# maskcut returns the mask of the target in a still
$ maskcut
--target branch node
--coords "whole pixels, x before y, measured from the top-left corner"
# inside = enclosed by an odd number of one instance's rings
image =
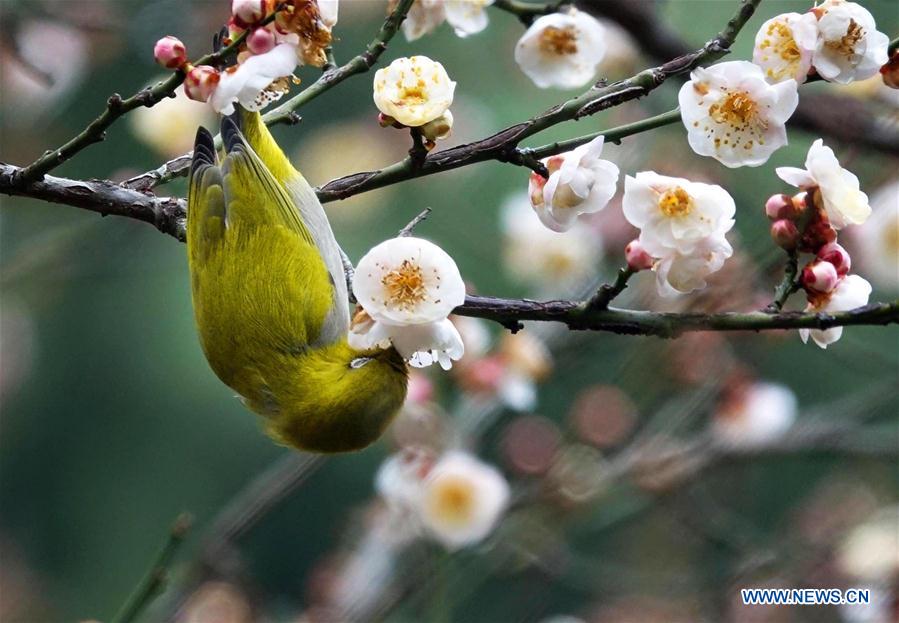
[[[432,209],[427,207],[415,217],[404,227],[398,232],[398,237],[407,237],[412,235],[415,228],[422,222],[427,219]]]

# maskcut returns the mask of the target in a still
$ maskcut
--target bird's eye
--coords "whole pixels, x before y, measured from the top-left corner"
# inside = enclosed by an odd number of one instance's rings
[[[350,363],[350,369],[358,369],[364,366],[372,360],[370,357],[360,357],[353,359]]]

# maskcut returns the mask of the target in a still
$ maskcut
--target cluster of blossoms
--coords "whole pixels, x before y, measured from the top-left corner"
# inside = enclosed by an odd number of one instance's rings
[[[496,468],[481,461],[469,453],[451,449],[437,458],[428,450],[421,448],[409,448],[390,457],[381,467],[376,477],[376,487],[378,492],[398,518],[412,524],[410,532],[427,534],[451,550],[478,543],[488,536],[506,509],[510,495],[509,483]]]
[[[629,269],[636,271],[652,268],[656,272],[658,293],[663,296],[674,296],[706,287],[705,278],[720,269],[734,251],[724,235],[734,226],[735,204],[731,196],[720,186],[690,181],[682,178],[668,177],[647,170],[626,178],[622,203],[625,219],[640,230],[640,235],[626,247],[625,254]]]
[[[465,302],[465,286],[455,262],[446,252],[429,241],[413,237],[398,237],[381,243],[369,251],[360,261],[354,274],[353,291],[361,308],[354,317],[349,334],[349,345],[360,350],[394,347],[413,367],[425,367],[437,362],[445,369],[450,369],[453,361],[462,358],[464,347],[460,334],[448,317],[454,308]]]
[[[373,100],[380,112],[379,122],[383,127],[417,128],[427,142],[428,149],[433,148],[435,140],[449,136],[453,123],[453,117],[449,108],[452,104],[456,83],[451,80],[441,64],[423,55],[396,59],[387,67],[377,70],[374,79]]]
[[[289,88],[293,72],[298,64],[321,66],[327,61],[325,51],[331,42],[331,31],[338,19],[338,0],[233,0],[231,17],[228,23],[228,34],[221,43],[226,46],[237,37],[247,34],[238,53],[236,64],[222,71],[209,65],[191,65],[184,44],[174,37],[168,36],[158,41],[154,49],[154,55],[158,63],[169,69],[177,69],[185,74],[184,91],[192,99],[210,103],[216,111],[225,114],[233,114],[235,101],[249,110],[258,110],[281,97]]]
[[[721,63],[708,68],[697,68],[679,93],[679,103],[690,146],[699,155],[714,157],[727,167],[756,166],[764,164],[773,152],[787,144],[785,124],[798,106],[798,85],[815,73],[826,80],[844,84],[874,76],[888,61],[888,36],[876,30],[873,16],[860,5],[842,0],[828,0],[805,14],[789,13],[776,16],[763,24],[756,37],[752,63],[739,61]]]
[[[788,251],[814,254],[815,258],[803,268],[799,283],[806,293],[808,302],[807,311],[833,312],[849,310],[867,304],[872,288],[863,277],[849,274],[851,262],[848,252],[837,242],[837,231],[848,225],[860,225],[866,221],[871,212],[867,196],[859,188],[859,181],[855,175],[841,167],[833,152],[818,138],[809,150],[804,169],[781,167],[777,169],[778,177],[802,190],[796,196],[774,195],[766,202],[766,213],[772,221],[771,234],[777,244]],[[810,336],[823,349],[841,337],[842,326],[826,330],[799,330],[804,342]]]

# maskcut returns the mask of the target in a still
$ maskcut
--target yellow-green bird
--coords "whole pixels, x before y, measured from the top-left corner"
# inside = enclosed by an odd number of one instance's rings
[[[277,441],[304,450],[329,453],[360,449],[376,441],[401,406],[406,394],[407,370],[404,360],[394,349],[360,352],[348,346],[349,311],[342,256],[324,211],[311,186],[290,163],[256,112],[238,111],[239,124],[224,117],[221,130],[225,154],[219,166],[212,136],[204,127],[198,130],[190,173],[187,228],[187,242],[194,312],[202,346],[211,368],[223,382],[237,392],[249,408],[267,419],[267,430]]]

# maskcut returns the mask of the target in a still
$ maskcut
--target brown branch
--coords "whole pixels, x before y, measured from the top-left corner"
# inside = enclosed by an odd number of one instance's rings
[[[825,314],[787,312],[776,314],[764,313],[682,314],[612,309],[605,309],[602,304],[570,301],[537,301],[468,296],[465,304],[455,310],[457,314],[484,318],[495,321],[507,327],[518,327],[519,323],[526,320],[561,322],[576,330],[608,331],[624,334],[675,337],[686,331],[721,331],[814,328],[820,329],[857,324],[884,325],[899,322],[899,302],[874,304],[848,312]],[[9,165],[0,164],[0,193],[29,197],[72,206],[106,215],[122,216],[149,223],[162,232],[184,242],[186,209],[185,200],[177,198],[159,198],[149,193],[123,188],[109,181],[81,181],[49,176],[22,187],[12,181],[19,168]],[[626,279],[619,275],[619,281],[598,293],[599,303],[607,303],[625,287]]]

